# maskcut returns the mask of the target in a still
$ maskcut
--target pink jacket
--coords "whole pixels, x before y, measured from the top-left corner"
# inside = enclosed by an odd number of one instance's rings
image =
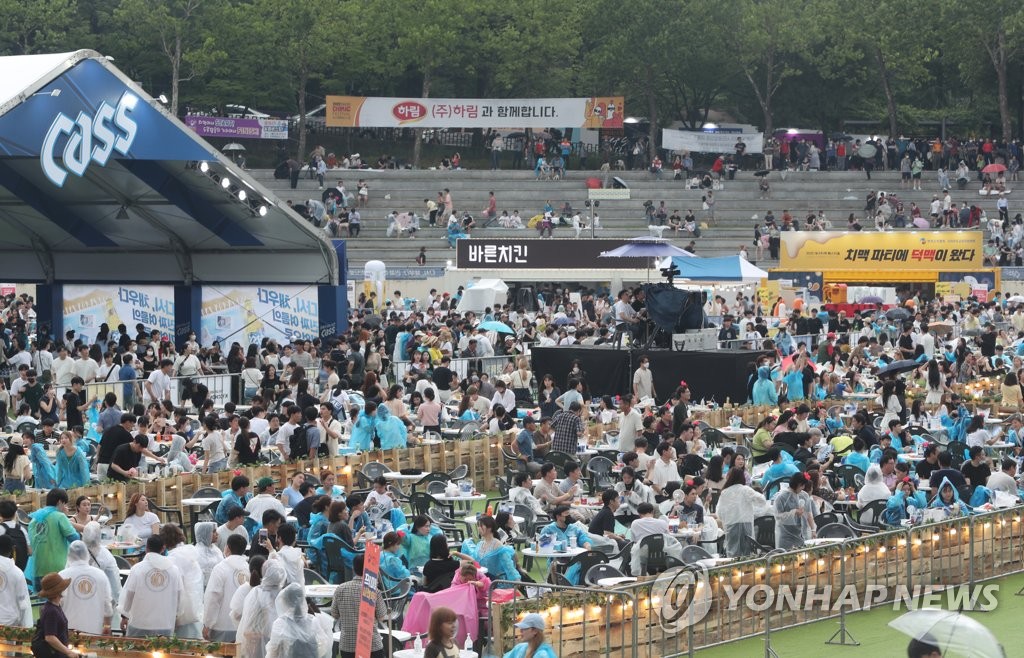
[[[477,640],[479,625],[478,618],[477,591],[474,586],[461,584],[436,593],[417,592],[410,601],[402,627],[403,631],[418,634],[428,633],[430,617],[434,608],[447,607],[454,611],[458,620],[455,645],[462,647],[467,633],[473,640]]]
[[[491,581],[486,575],[478,573],[476,580],[481,584],[477,589],[477,597],[478,613],[480,618],[487,618],[488,614],[488,592],[490,587]],[[452,587],[463,584],[460,571],[456,569],[452,582]]]

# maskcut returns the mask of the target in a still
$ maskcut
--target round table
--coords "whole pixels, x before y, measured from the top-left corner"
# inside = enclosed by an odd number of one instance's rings
[[[840,543],[841,543],[845,540],[841,538],[812,538],[804,541],[805,546],[810,547]]]
[[[313,598],[332,598],[339,585],[334,584],[314,584],[305,586],[305,596]]]
[[[610,588],[625,584],[633,583],[637,581],[637,578],[628,576],[623,576],[621,577],[612,577],[599,579],[596,584],[600,587]]]
[[[522,549],[522,555],[537,558],[558,559],[569,558],[573,557],[586,551],[587,549],[576,547],[577,548],[568,547],[563,551],[556,552],[549,548],[537,551],[531,547]]]
[[[468,515],[462,519],[462,520],[468,524],[477,524],[478,520],[477,515]],[[518,524],[524,523],[525,519],[520,516],[512,515],[513,521]]]
[[[866,401],[877,400],[879,393],[866,393],[848,393],[844,394],[843,399]]]
[[[424,650],[408,649],[403,649],[392,653],[393,658],[422,658],[424,654]],[[463,649],[459,650],[459,658],[478,658],[478,654],[476,652]]]
[[[712,568],[735,561],[736,558],[732,557],[713,557],[695,561],[697,565],[707,568]]]
[[[218,503],[222,500],[221,498],[204,497],[200,498],[186,498],[181,500],[181,505],[193,507],[204,508],[214,503]]]
[[[478,494],[454,496],[448,496],[445,494],[433,494],[432,497],[436,500],[444,502],[475,501],[485,500],[487,496],[483,494]]]
[[[386,480],[399,481],[419,481],[425,477],[426,473],[414,474],[404,474],[399,471],[389,471],[382,474]]]
[[[719,431],[728,436],[745,436],[752,435],[756,432],[754,429],[743,427],[734,428],[730,426],[731,427],[725,427],[717,428]]]

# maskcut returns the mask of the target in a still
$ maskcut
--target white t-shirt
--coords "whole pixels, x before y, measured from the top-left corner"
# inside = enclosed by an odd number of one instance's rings
[[[80,359],[75,361],[72,370],[73,375],[79,376],[87,383],[95,380],[99,369],[97,362],[90,358]]]
[[[648,479],[655,485],[663,489],[669,482],[681,482],[681,477],[679,474],[676,462],[672,460],[667,463],[659,457],[650,464],[649,468]]]
[[[225,442],[221,431],[214,431],[206,435],[202,441],[202,446],[206,456],[211,463],[222,460],[226,458]]]
[[[640,541],[644,538],[651,535],[667,535],[669,532],[668,522],[663,518],[641,517],[636,519],[631,523],[630,528],[631,537],[635,545],[639,545]]]
[[[141,516],[134,514],[126,518],[121,526],[131,528],[139,539],[145,540],[152,536],[152,528],[153,524],[159,524],[159,519],[155,513],[147,511]]]
[[[171,384],[170,377],[166,375],[159,369],[152,372],[147,379],[147,383],[151,385],[153,390],[153,397],[149,392],[149,386],[144,386],[144,399],[146,403],[163,401],[165,395],[170,389]]]
[[[290,458],[289,451],[289,441],[297,426],[289,422],[285,422],[280,428],[277,434],[276,443],[283,457],[286,459]]]

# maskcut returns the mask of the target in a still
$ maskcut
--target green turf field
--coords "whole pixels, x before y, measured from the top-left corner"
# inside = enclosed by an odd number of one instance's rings
[[[843,658],[899,658],[906,655],[905,650],[908,638],[887,626],[888,622],[902,614],[905,610],[895,611],[890,606],[847,615],[847,629],[860,646],[832,646],[825,643],[839,627],[838,619],[820,622],[797,628],[771,633],[772,647],[780,658],[802,657]],[[992,581],[1000,586],[997,598],[998,604],[993,611],[968,614],[991,630],[1003,645],[1008,658],[1024,656],[1019,640],[1024,599],[1015,595],[1024,585],[1024,574]],[[727,658],[763,656],[765,650],[763,637],[733,643],[695,652],[701,658]]]

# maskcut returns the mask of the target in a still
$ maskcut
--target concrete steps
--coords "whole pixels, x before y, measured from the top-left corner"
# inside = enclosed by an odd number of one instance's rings
[[[349,266],[358,270],[367,260],[380,259],[402,265],[412,265],[420,247],[427,247],[428,265],[441,265],[454,254],[447,247],[443,228],[424,229],[413,239],[386,238],[384,217],[392,210],[425,213],[424,198],[435,199],[440,189],[450,189],[457,212],[467,211],[478,217],[487,203],[489,190],[496,193],[499,211],[518,209],[524,220],[540,212],[547,200],[558,210],[566,201],[587,213],[583,202],[587,199],[586,178],[601,177],[599,172],[569,171],[566,180],[536,181],[531,170],[482,171],[478,170],[441,171],[421,170],[372,171],[368,170],[336,170],[329,172],[324,185],[333,186],[339,178],[345,181],[346,189],[354,194],[359,178],[366,180],[370,189],[370,205],[362,210],[361,236],[348,241]],[[762,217],[770,208],[778,218],[786,208],[801,222],[807,214],[823,209],[836,230],[843,230],[849,213],[863,220],[865,195],[873,189],[895,194],[908,206],[915,201],[926,215],[933,195],[939,192],[934,174],[926,177],[923,191],[901,190],[899,172],[875,172],[869,182],[862,172],[787,172],[784,180],[779,171],[771,173],[772,198],[761,200],[757,178],[750,172],[739,172],[735,180],[725,180],[723,189],[716,191],[715,219],[696,241],[699,256],[735,255],[743,244],[754,258],[753,238],[754,216]],[[622,239],[649,235],[642,207],[644,200],[665,201],[669,212],[693,209],[700,221],[708,221],[700,208],[703,191],[688,189],[669,175],[658,181],[644,171],[613,172],[630,186],[630,200],[602,200],[599,209],[603,228],[596,237]],[[254,170],[249,173],[281,198],[298,203],[321,195],[316,182],[303,176],[294,191],[286,180],[275,180],[270,170]],[[995,198],[978,196],[976,182],[966,190],[951,190],[954,203],[976,203],[994,216]],[[537,237],[532,229],[477,228],[473,237]],[[692,239],[687,234],[664,235],[682,247]],[[572,229],[555,229],[555,239],[567,239]],[[761,260],[761,267],[773,267],[775,263]]]

